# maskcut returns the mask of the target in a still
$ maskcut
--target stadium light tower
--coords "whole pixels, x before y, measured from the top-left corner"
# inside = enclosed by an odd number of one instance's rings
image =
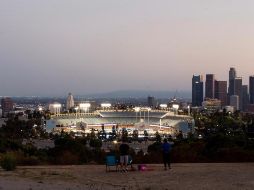
[[[142,111],[141,110],[140,107],[135,107],[134,109],[136,113],[136,123],[137,121],[137,116],[138,112]]]
[[[74,108],[76,113],[76,119],[77,117],[78,112],[77,114],[77,112],[79,108],[77,107]]]
[[[54,114],[58,115],[56,114],[60,114],[61,108],[61,104],[57,103],[55,103],[53,104]]]
[[[145,111],[143,107],[144,115],[144,123],[145,121]]]
[[[167,104],[160,104],[160,108],[163,109],[167,109]]]
[[[40,105],[38,108],[39,113],[40,112],[44,110],[43,109]]]
[[[107,109],[111,108],[111,104],[109,103],[103,103],[102,102],[101,107],[104,109],[102,110]]]
[[[79,104],[79,107],[80,109],[85,111],[85,114],[87,111],[88,113],[91,106],[91,104],[89,103],[83,103]]]
[[[151,110],[151,108],[149,107],[147,108],[148,114],[148,127],[150,124],[150,117],[149,113]]]
[[[174,109],[175,115],[176,115],[179,108],[179,105],[177,104],[173,104],[172,107]]]
[[[187,109],[188,107],[188,114],[190,117],[190,106],[188,105]]]
[[[61,108],[61,104],[55,103],[53,105],[54,108]]]

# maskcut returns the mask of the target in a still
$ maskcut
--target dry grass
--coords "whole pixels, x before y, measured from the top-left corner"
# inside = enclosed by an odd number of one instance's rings
[[[92,165],[80,166],[49,166],[27,167],[19,167],[15,172],[6,172],[0,169],[0,189],[15,189],[26,190],[30,188],[34,190],[39,189],[48,189],[65,190],[69,189],[74,190],[84,189],[93,190],[133,190],[174,189],[228,189],[232,190],[241,189],[254,189],[254,178],[253,180],[254,163],[248,164],[242,164],[238,163],[234,164],[172,164],[173,169],[169,171],[164,171],[162,165],[147,165],[154,171],[139,172],[139,171],[123,173],[119,172],[115,172],[105,173],[105,166]],[[5,184],[4,188],[2,184]]]

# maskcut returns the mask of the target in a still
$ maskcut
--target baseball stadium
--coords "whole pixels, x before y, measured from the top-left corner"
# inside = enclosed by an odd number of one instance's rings
[[[178,115],[171,111],[153,110],[149,108],[137,108],[139,109],[127,110],[106,110],[97,110],[91,113],[81,113],[59,114],[52,115],[50,119],[46,120],[46,130],[49,132],[58,133],[62,131],[67,132],[73,132],[76,136],[91,133],[92,130],[99,132],[103,130],[107,134],[111,133],[113,129],[120,133],[125,128],[130,134],[135,130],[137,130],[141,138],[145,131],[150,135],[154,135],[157,131],[161,134],[165,134],[170,135],[173,137],[180,132],[186,137],[189,132],[193,132],[194,127],[194,121],[192,117],[184,115]]]

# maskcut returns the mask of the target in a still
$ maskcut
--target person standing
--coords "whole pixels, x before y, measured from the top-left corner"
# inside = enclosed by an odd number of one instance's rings
[[[123,141],[119,148],[120,154],[120,162],[122,171],[127,171],[128,160],[129,154],[129,145],[124,141]]]
[[[164,169],[167,170],[167,165],[169,170],[170,168],[171,170],[171,165],[170,161],[171,162],[170,158],[170,154],[172,147],[173,146],[169,143],[168,143],[167,139],[164,139],[164,141],[162,145],[163,160],[164,164]]]

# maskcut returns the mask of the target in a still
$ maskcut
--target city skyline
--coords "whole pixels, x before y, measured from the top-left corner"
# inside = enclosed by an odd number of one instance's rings
[[[150,0],[135,2],[110,0],[106,2],[98,1],[53,1],[46,0],[42,2],[29,0],[21,2],[1,0],[0,5],[0,62],[1,66],[0,75],[0,96],[32,96],[45,95],[54,96],[65,95],[69,92],[76,94],[85,94],[109,92],[121,90],[140,90],[152,91],[156,90],[183,91],[191,91],[191,78],[193,74],[202,74],[213,73],[219,80],[228,81],[228,71],[230,67],[235,67],[239,77],[243,77],[243,84],[248,84],[249,76],[254,74],[253,67],[254,57],[252,53],[253,48],[254,14],[252,10],[254,2],[250,1],[240,2],[233,0],[230,4],[226,1],[205,2],[200,0],[184,1],[163,1],[155,2]]]

